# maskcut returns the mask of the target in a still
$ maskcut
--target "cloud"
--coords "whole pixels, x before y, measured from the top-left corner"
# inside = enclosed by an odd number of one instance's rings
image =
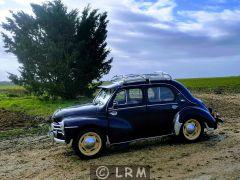
[[[47,2],[44,0],[14,0],[12,1],[18,4],[27,5],[31,3],[38,4],[42,3],[43,2]]]
[[[9,16],[10,14],[9,10],[5,9],[3,9],[1,10],[0,8],[0,22],[2,22],[6,19],[5,18]]]
[[[77,8],[81,11],[85,7],[89,4],[94,8],[98,8],[102,11],[107,11],[110,22],[108,28],[109,33],[107,38],[109,46],[112,50],[111,54],[114,58],[113,67],[109,74],[106,78],[115,74],[140,73],[144,73],[159,70],[169,72],[176,77],[218,76],[229,75],[239,75],[240,69],[239,63],[240,57],[240,19],[238,18],[240,14],[240,6],[232,5],[227,2],[216,2],[219,0],[209,0],[202,4],[198,2],[197,7],[188,3],[184,4],[182,0],[156,0],[152,1],[136,0],[124,0],[120,1],[110,0],[87,0],[83,1],[75,0],[65,0],[64,2],[70,9]],[[15,64],[12,68],[8,68],[6,65],[11,63],[3,59],[8,59],[9,55],[2,54],[0,62],[4,61],[5,67],[1,66],[0,71],[7,69],[12,72],[16,72],[16,59],[10,58]],[[0,17],[6,16],[7,9],[0,9]],[[19,3],[20,7],[30,11],[30,6]],[[4,49],[0,48],[0,54]],[[211,6],[215,6],[215,8],[208,8]],[[17,5],[12,5],[12,9]],[[42,2],[37,0],[37,3]]]
[[[176,4],[174,1],[170,0],[158,0],[155,2],[135,1],[131,1],[128,3],[131,10],[141,13],[147,16],[152,16],[155,18],[159,19],[159,21],[170,21],[174,20],[173,11],[173,10],[176,6]]]
[[[177,23],[178,28],[182,31],[185,32],[195,32],[195,34],[203,34],[207,35],[211,37],[219,37],[229,35],[231,36],[232,34],[231,28],[235,29],[235,26],[239,26],[240,22],[240,18],[235,18],[240,16],[240,10],[231,10],[225,9],[219,12],[196,11],[182,11],[178,12],[178,14],[188,20],[187,22],[181,22]]]

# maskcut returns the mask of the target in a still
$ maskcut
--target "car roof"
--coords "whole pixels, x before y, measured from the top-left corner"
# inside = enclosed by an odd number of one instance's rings
[[[112,83],[108,84],[99,86],[99,88],[109,89],[113,89],[117,88],[121,86],[121,84],[117,83]]]
[[[116,82],[105,85],[98,86],[101,88],[108,89],[114,89],[124,87],[138,86],[140,87],[144,86],[149,85],[149,86],[159,84],[166,84],[174,86],[177,89],[187,97],[190,99],[193,98],[193,97],[189,90],[182,84],[176,80],[157,80],[153,81],[150,81],[152,82],[146,81],[142,81],[127,83],[122,83]]]
[[[162,83],[169,84],[173,84],[171,83],[176,81],[174,80],[156,80],[154,81],[150,81],[152,82],[146,81],[131,82],[129,83],[120,83],[116,82],[112,83],[99,86],[101,88],[109,89],[122,87],[135,86],[140,85],[138,86],[147,85],[152,85]]]

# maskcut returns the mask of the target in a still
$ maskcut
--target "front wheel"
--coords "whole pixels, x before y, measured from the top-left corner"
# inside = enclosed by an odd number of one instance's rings
[[[189,142],[194,142],[198,140],[202,137],[204,130],[204,128],[202,124],[199,120],[195,119],[190,119],[186,121],[185,121],[181,129],[181,135],[183,139]]]
[[[75,139],[74,139],[72,147],[73,147],[73,149],[78,156],[83,159],[87,159],[94,158],[101,154],[101,153],[105,147],[105,139],[103,135],[100,131],[92,129],[87,129],[89,130],[85,130],[79,134],[79,136]]]

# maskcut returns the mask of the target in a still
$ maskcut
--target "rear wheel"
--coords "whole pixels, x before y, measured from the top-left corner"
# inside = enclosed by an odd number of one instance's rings
[[[105,147],[105,139],[103,135],[100,131],[93,129],[87,129],[89,130],[85,130],[79,134],[79,135],[73,142],[73,149],[80,158],[87,159],[94,158],[101,154],[101,153]]]
[[[195,119],[190,119],[186,121],[185,121],[181,129],[181,135],[183,139],[187,141],[192,142],[199,140],[202,136],[204,131],[204,128],[202,124],[199,120]]]

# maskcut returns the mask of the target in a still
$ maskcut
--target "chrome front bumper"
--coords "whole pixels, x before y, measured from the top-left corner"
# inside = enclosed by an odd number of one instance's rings
[[[52,142],[55,143],[53,142],[65,144],[65,140],[63,139],[56,138],[58,137],[56,136],[54,131],[50,130],[48,134]]]
[[[51,125],[50,130],[48,134],[53,143],[56,142],[56,143],[60,143],[64,144],[65,142],[64,136],[64,132],[62,131],[60,127],[61,125],[58,123],[53,122]]]

